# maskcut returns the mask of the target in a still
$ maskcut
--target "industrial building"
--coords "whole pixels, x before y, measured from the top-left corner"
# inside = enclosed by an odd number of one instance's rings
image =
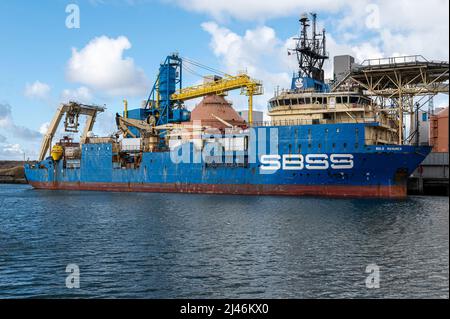
[[[355,58],[349,55],[341,55],[339,56],[335,56],[333,61],[334,63],[334,80],[338,82],[339,81],[343,79],[351,70],[354,65],[355,65]]]
[[[411,194],[449,195],[449,145],[448,114],[448,108],[441,108],[434,110],[429,110],[431,114],[427,118],[428,112],[421,111],[419,123],[419,142],[422,143],[426,137],[428,139],[427,143],[433,147],[432,151],[415,171],[410,178],[408,184],[408,189]]]
[[[433,152],[444,152],[449,153],[449,126],[448,128],[449,120],[448,115],[449,111],[448,106],[447,108],[440,110],[435,114],[430,116],[430,143],[433,147]]]
[[[253,122],[258,123],[260,123],[264,121],[264,113],[260,111],[253,111],[252,114],[253,118]],[[238,113],[242,119],[243,119],[247,122],[249,122],[249,111],[247,110],[243,110],[245,111],[238,111]]]

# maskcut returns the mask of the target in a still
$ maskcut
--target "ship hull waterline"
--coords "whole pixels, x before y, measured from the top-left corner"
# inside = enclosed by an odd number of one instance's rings
[[[406,185],[372,185],[368,186],[346,185],[268,185],[234,184],[191,184],[169,183],[109,183],[87,182],[34,182],[29,183],[36,189],[59,190],[96,191],[121,192],[138,192],[161,193],[213,194],[246,195],[298,196],[313,196],[343,198],[380,198],[403,199],[407,197]]]

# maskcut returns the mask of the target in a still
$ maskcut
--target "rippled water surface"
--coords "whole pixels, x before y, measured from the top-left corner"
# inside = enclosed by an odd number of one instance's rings
[[[449,200],[444,197],[412,197],[404,201],[231,196],[43,191],[34,190],[27,186],[0,185],[0,297],[57,297],[194,298],[331,298],[350,297],[449,298]],[[65,285],[67,264],[77,264],[80,269],[80,289],[68,289]],[[380,289],[366,289],[366,268],[370,263],[380,266]]]

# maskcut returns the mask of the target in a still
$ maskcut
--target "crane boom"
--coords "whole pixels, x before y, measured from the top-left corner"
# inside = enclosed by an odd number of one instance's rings
[[[104,111],[105,107],[94,105],[87,105],[71,101],[69,103],[61,104],[58,108],[52,121],[50,124],[42,142],[39,154],[39,161],[44,160],[46,153],[50,150],[52,141],[53,138],[64,115],[66,116],[64,124],[64,128],[66,132],[78,132],[78,118],[81,114],[86,116],[86,123],[81,138],[81,142],[84,143],[86,139],[88,132],[92,130],[95,123],[97,114]]]
[[[147,123],[146,121],[128,118],[123,117],[118,114],[116,114],[116,124],[119,130],[127,137],[127,136],[131,136],[132,138],[136,138],[137,136],[130,130],[130,126],[135,128],[139,131],[141,136],[144,136],[150,134],[154,135],[154,125]]]
[[[249,123],[252,124],[253,99],[253,95],[263,95],[263,87],[261,82],[250,78],[247,74],[240,74],[235,76],[227,76],[218,80],[203,84],[180,89],[170,96],[172,101],[184,101],[201,97],[211,94],[222,94],[228,91],[239,89],[241,89],[241,94],[248,96],[249,108]]]
[[[212,82],[194,86],[183,88],[171,95],[171,100],[184,101],[204,96],[210,94],[221,94],[228,91],[243,88],[251,88],[253,91],[253,95],[263,94],[258,92],[262,90],[262,84],[259,82],[251,79],[247,74],[242,74],[235,76],[231,76],[217,80]]]

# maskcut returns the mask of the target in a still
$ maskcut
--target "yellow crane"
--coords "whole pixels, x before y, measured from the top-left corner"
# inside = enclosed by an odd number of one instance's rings
[[[242,73],[235,76],[226,75],[222,78],[219,78],[210,82],[199,85],[183,88],[171,95],[171,100],[176,101],[184,101],[201,97],[211,94],[217,94],[219,95],[232,90],[241,89],[241,94],[248,96],[248,105],[249,111],[248,120],[249,124],[252,124],[253,101],[253,95],[263,95],[263,87],[261,82],[250,78],[246,73]]]

